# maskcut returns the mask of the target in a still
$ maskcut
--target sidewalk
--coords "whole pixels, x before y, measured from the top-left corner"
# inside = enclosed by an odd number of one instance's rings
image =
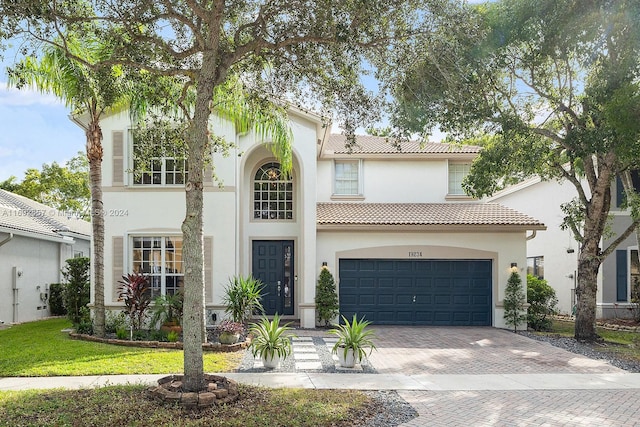
[[[317,389],[397,390],[408,391],[472,391],[529,390],[640,390],[640,374],[636,373],[566,374],[494,374],[472,375],[414,375],[392,374],[306,373],[265,373],[216,373],[233,379],[241,383],[269,387],[283,387]],[[73,389],[126,384],[154,385],[163,375],[114,375],[58,377],[14,377],[0,378],[0,391],[17,390],[62,388]]]

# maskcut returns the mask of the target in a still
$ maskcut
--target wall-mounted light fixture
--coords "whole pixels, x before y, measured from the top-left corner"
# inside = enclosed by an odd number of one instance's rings
[[[323,262],[322,263],[322,267],[327,267],[327,265],[328,265],[326,261],[325,261]]]
[[[511,272],[517,272],[518,270],[517,264],[516,262],[512,262],[510,265],[510,268]]]

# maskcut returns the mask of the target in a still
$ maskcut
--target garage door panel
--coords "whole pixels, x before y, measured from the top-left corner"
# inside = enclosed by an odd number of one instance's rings
[[[392,278],[379,278],[378,281],[378,287],[379,289],[384,288],[388,288],[392,289],[395,288],[395,280]]]
[[[492,262],[488,260],[431,260],[341,259],[339,263],[339,292],[341,313],[349,318],[355,313],[375,323],[382,324],[455,325],[491,325],[492,281]]]

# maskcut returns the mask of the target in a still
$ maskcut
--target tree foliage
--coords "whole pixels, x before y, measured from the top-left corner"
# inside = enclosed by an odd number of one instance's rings
[[[576,339],[595,339],[595,306],[598,269],[605,258],[631,233],[638,222],[639,217],[607,247],[601,247],[611,203],[611,184],[615,176],[638,166],[640,150],[640,26],[640,2],[628,0],[593,0],[582,2],[567,0],[504,0],[470,8],[442,18],[448,23],[430,35],[412,57],[405,59],[400,74],[389,68],[390,85],[395,88],[397,103],[393,112],[393,123],[411,132],[428,133],[435,125],[461,138],[486,133],[493,136],[473,165],[463,185],[469,194],[478,197],[490,194],[534,174],[546,179],[569,180],[577,190],[575,199],[563,206],[566,226],[580,243],[578,269]]]
[[[18,194],[56,209],[87,220],[89,219],[90,194],[89,185],[88,162],[85,155],[80,152],[61,167],[56,161],[49,164],[43,164],[41,170],[33,168],[27,169],[24,178],[20,182],[13,176],[0,183],[0,188]]]

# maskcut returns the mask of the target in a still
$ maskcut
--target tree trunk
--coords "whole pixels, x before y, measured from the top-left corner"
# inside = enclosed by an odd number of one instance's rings
[[[99,337],[105,337],[105,316],[104,293],[104,227],[103,204],[101,182],[102,178],[101,165],[103,157],[102,138],[102,134],[98,119],[93,118],[89,124],[86,134],[87,141],[86,143],[87,157],[89,162],[90,172],[91,206],[91,214],[93,250],[91,257],[94,271],[94,315],[93,322],[94,334]]]
[[[183,238],[183,254],[185,266],[183,322],[184,365],[183,391],[196,392],[205,388],[202,342],[205,336],[204,317],[204,293],[203,216],[203,174],[208,138],[208,124],[210,113],[209,105],[213,95],[213,81],[209,79],[199,79],[197,83],[197,94],[193,120],[191,122],[187,139],[188,153],[188,180],[185,188],[186,198],[186,217],[182,224]],[[206,65],[214,66],[204,59],[201,75],[211,75],[211,71],[206,69]]]
[[[599,260],[583,250],[580,255],[578,262],[576,295],[577,299],[576,309],[575,332],[574,330],[575,339],[582,341],[594,341],[597,337],[595,326],[596,321],[597,276],[601,262]]]

